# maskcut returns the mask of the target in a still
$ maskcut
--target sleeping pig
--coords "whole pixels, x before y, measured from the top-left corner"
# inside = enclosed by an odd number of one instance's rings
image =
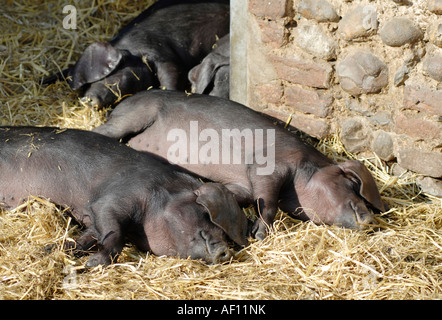
[[[75,65],[54,76],[48,78],[42,82],[47,84],[59,79],[65,78],[73,90],[83,89],[81,103],[91,106],[104,106],[112,104],[119,99],[152,86],[156,87],[160,86],[167,89],[185,89],[188,85],[187,74],[192,67],[200,63],[203,58],[210,52],[215,41],[229,32],[229,0],[160,0],[148,8],[124,28],[112,39],[108,42],[96,42],[88,46]]]
[[[189,174],[176,170],[170,165],[157,160],[150,154],[136,151],[112,139],[92,132],[70,129],[19,127],[0,127],[0,202],[3,209],[14,208],[31,195],[43,197],[63,207],[68,207],[74,218],[87,228],[76,242],[75,249],[79,252],[95,247],[99,250],[88,259],[86,266],[108,265],[116,260],[127,240],[135,244],[140,250],[149,251],[157,255],[179,256],[185,258],[202,259],[210,263],[224,262],[230,258],[229,244],[231,240],[239,245],[247,245],[248,222],[231,193],[219,183],[203,183]]]
[[[229,33],[217,41],[212,52],[205,57],[200,64],[191,69],[188,76],[192,86],[192,93],[207,94],[228,99],[229,97],[230,75],[230,42]]]
[[[269,119],[243,105],[217,97],[194,94],[189,96],[180,92],[152,90],[136,94],[120,103],[111,114],[107,123],[95,129],[94,131],[116,139],[126,138],[134,149],[152,152],[201,176],[223,184],[233,192],[241,205],[255,204],[260,217],[255,223],[253,230],[256,238],[263,239],[267,233],[267,226],[271,225],[278,208],[302,220],[312,220],[316,223],[335,224],[350,228],[364,228],[375,222],[373,211],[377,212],[385,210],[373,177],[361,162],[352,160],[337,164],[314,148],[304,143],[292,133],[276,125]]]

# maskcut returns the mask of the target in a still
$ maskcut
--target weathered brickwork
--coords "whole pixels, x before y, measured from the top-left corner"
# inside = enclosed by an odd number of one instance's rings
[[[324,138],[338,132],[346,148],[352,152],[361,153],[374,151],[381,159],[427,177],[421,178],[423,187],[428,184],[432,190],[441,186],[442,168],[442,0],[436,0],[279,0],[248,0],[248,105],[284,121],[292,114],[292,125],[317,138]]]

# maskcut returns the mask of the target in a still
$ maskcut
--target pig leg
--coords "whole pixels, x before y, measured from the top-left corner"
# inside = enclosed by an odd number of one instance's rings
[[[264,240],[269,231],[271,230],[273,221],[276,215],[277,209],[278,209],[277,204],[271,201],[267,201],[262,198],[258,198],[256,202],[256,210],[258,213],[258,219],[256,220],[252,229],[252,232],[257,240]]]
[[[109,120],[104,124],[94,129],[93,132],[95,132],[109,137],[115,139],[119,139],[136,134],[144,130],[149,126],[154,123],[157,117],[158,109],[153,103],[147,108],[143,103],[139,103],[133,106],[126,106],[124,101],[119,104],[111,114]]]
[[[90,207],[94,214],[94,224],[97,231],[98,238],[97,241],[98,252],[92,255],[86,262],[86,267],[94,267],[100,265],[108,265],[115,261],[122,250],[125,242],[124,236],[122,232],[122,226],[124,223],[121,212],[117,213],[111,206],[116,202],[111,200],[109,201],[98,201]]]
[[[175,63],[169,62],[162,62],[156,64],[157,68],[157,76],[160,83],[160,85],[163,89],[172,90],[177,90],[179,76],[180,72],[178,68]]]
[[[121,234],[121,231],[118,224],[112,224],[109,220],[107,223],[107,228],[102,230],[103,232],[99,240],[98,247],[98,252],[94,254],[88,259],[86,263],[86,267],[94,267],[100,265],[108,265],[115,261],[122,250],[124,245],[124,239]]]
[[[256,239],[264,240],[267,234],[271,229],[275,217],[278,209],[278,198],[280,186],[275,186],[265,182],[261,181],[258,185],[253,186],[256,202],[256,210],[258,214],[258,219],[256,220],[251,233],[254,233]]]
[[[88,228],[75,242],[73,247],[69,249],[73,250],[74,254],[78,256],[95,249],[95,247],[97,243],[97,238],[96,231],[91,228]],[[66,243],[65,247],[70,244]]]

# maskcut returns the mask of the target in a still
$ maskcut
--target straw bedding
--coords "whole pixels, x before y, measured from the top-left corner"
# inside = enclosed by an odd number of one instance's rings
[[[62,210],[43,199],[33,198],[15,210],[0,212],[0,299],[442,299],[442,204],[440,199],[420,193],[413,175],[392,176],[389,168],[374,156],[362,159],[375,177],[383,198],[391,209],[378,218],[383,227],[380,231],[364,232],[298,222],[281,213],[274,223],[274,232],[262,242],[252,240],[249,246],[236,254],[235,259],[223,265],[208,266],[200,261],[155,256],[137,251],[133,246],[125,248],[117,264],[86,270],[82,267],[87,257],[74,257],[56,249],[49,253],[42,248],[49,244],[60,244],[78,234],[79,228]],[[129,1],[96,1],[72,2],[78,9],[76,30],[66,30],[62,28],[64,1],[48,1],[42,4],[25,0],[3,4],[0,19],[2,34],[0,41],[0,125],[55,125],[63,127],[91,129],[104,121],[104,111],[91,110],[82,106],[66,84],[61,82],[45,87],[38,84],[41,78],[72,63],[87,45],[95,41],[108,39],[143,9],[142,5]],[[345,152],[337,134],[333,139],[322,141],[316,146],[334,159],[341,160],[355,157]]]

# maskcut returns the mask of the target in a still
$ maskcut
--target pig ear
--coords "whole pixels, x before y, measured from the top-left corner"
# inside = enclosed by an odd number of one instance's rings
[[[359,180],[360,184],[360,195],[375,208],[384,213],[385,208],[374,180],[371,174],[367,168],[359,161],[355,160],[349,160],[339,165],[342,171],[343,170],[345,174],[353,176]]]
[[[104,78],[114,70],[119,63],[122,57],[122,53],[107,42],[97,42],[88,46],[73,68],[71,69],[69,74],[71,78],[69,83],[71,88],[74,90],[81,88],[85,84],[94,82]]]
[[[192,92],[202,94],[213,80],[215,76],[218,69],[222,66],[230,64],[225,61],[225,57],[217,54],[212,54],[206,58],[198,65],[191,69],[188,75],[189,80],[192,85]]]
[[[195,194],[197,195],[196,202],[204,207],[208,212],[212,222],[226,232],[229,237],[239,245],[247,245],[248,221],[232,194],[226,187],[218,183],[207,183],[202,185],[199,189],[195,190]]]

